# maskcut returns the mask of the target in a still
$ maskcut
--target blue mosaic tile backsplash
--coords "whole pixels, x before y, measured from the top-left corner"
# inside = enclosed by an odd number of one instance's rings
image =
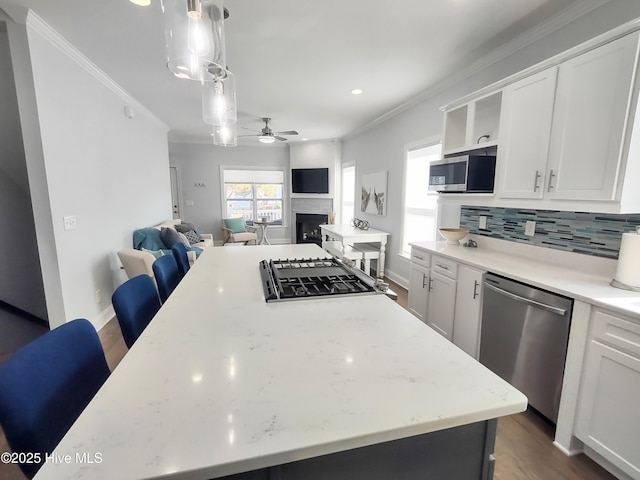
[[[640,214],[621,215],[577,212],[571,212],[489,207],[462,206],[461,213],[460,226],[467,229],[474,234],[538,246],[603,257],[617,259],[623,232],[635,231],[640,224]],[[535,236],[531,237],[524,234],[526,222],[531,220],[536,222]],[[487,216],[487,228],[482,230],[478,229],[479,215]]]

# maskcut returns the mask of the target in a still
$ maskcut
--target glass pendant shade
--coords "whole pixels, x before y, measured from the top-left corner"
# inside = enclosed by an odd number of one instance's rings
[[[237,146],[237,126],[236,124],[228,126],[214,126],[213,133],[213,139],[214,145],[220,146],[231,147]]]
[[[215,64],[225,69],[226,65],[224,38],[224,12],[222,0],[162,0],[162,9],[165,22],[165,36],[167,52],[167,65],[169,69],[176,77],[202,81],[203,70]]]
[[[229,71],[216,68],[209,68],[203,73],[202,90],[202,96],[203,116],[204,122],[216,126],[232,126],[236,124],[237,119],[235,76]]]

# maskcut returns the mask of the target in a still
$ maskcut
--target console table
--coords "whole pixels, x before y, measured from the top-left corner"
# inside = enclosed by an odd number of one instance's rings
[[[389,233],[373,229],[364,230],[358,229],[348,224],[326,224],[320,226],[323,242],[323,249],[326,245],[327,237],[332,238],[342,243],[343,247],[350,244],[365,243],[380,243],[380,254],[378,262],[377,276],[381,279],[384,275],[385,252],[387,240]]]

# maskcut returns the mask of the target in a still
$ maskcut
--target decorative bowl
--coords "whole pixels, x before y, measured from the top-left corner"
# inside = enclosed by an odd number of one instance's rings
[[[469,231],[468,229],[460,228],[440,228],[439,233],[447,240],[447,244],[452,245],[459,245],[459,240],[463,239],[464,237],[468,235]]]

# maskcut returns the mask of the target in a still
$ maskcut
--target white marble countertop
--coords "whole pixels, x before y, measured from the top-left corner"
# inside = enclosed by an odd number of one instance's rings
[[[47,462],[35,478],[41,480],[89,478],[95,480],[163,478],[196,479],[213,478],[512,414],[526,409],[526,397],[383,295],[265,303],[257,263],[264,258],[322,257],[326,253],[313,244],[207,249],[58,446],[55,458],[71,455],[71,462]],[[102,462],[90,464],[78,462],[77,454],[93,457],[99,453]]]
[[[616,261],[587,255],[565,252],[546,248],[523,245],[512,242],[479,236],[472,236],[479,244],[478,248],[469,248],[458,245],[449,245],[445,242],[415,242],[412,246],[488,271],[589,303],[614,310],[631,316],[640,320],[640,293],[612,287],[610,283],[615,274]]]

